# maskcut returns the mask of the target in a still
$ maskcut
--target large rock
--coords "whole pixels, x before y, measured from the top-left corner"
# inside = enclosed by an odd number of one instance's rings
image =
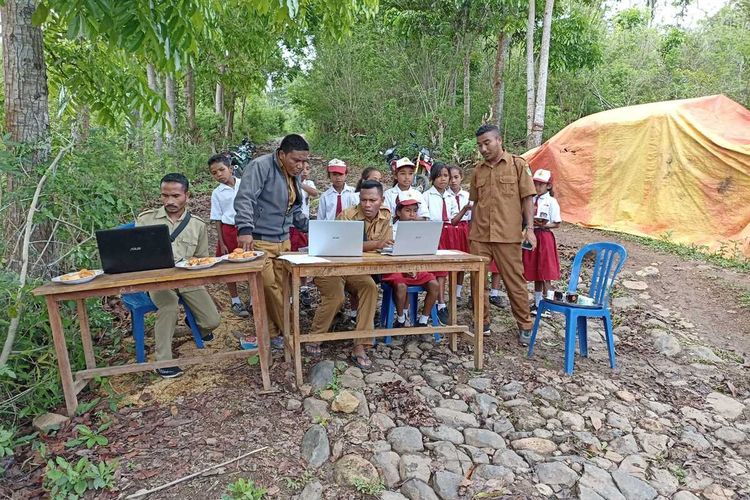
[[[579,414],[571,412],[565,411],[561,411],[558,417],[560,421],[564,427],[574,431],[583,431],[585,428],[585,422],[583,417]]]
[[[652,500],[659,494],[652,486],[640,479],[628,474],[623,473],[619,471],[612,472],[612,477],[619,488],[621,493],[625,496],[627,500]]]
[[[58,430],[66,423],[70,420],[68,417],[53,413],[45,413],[34,418],[32,424],[34,428],[43,433],[47,433],[54,430]]]
[[[459,451],[454,444],[447,441],[443,441],[435,444],[432,451],[436,461],[441,462],[446,470],[462,475],[470,469],[473,464],[471,458],[462,451]]]
[[[387,439],[394,451],[400,454],[404,453],[417,452],[422,451],[424,447],[422,439],[422,435],[418,429],[414,427],[406,426],[393,428],[388,434]]]
[[[298,500],[322,500],[323,485],[318,481],[312,481],[306,485],[298,497]]]
[[[386,371],[372,372],[365,376],[365,383],[373,385],[378,385],[396,381],[405,382],[405,380],[398,374],[394,372]]]
[[[311,467],[316,468],[324,464],[330,455],[330,445],[326,429],[320,425],[313,425],[308,429],[303,438],[301,446],[301,455]]]
[[[436,389],[440,389],[444,384],[453,383],[453,377],[434,371],[424,371],[424,377],[428,384],[432,387]]]
[[[458,493],[460,487],[464,479],[464,476],[443,470],[435,473],[432,480],[432,486],[434,491],[441,500],[456,500],[459,498]]]
[[[478,410],[478,413],[485,417],[496,414],[499,403],[497,399],[487,394],[482,393],[478,393],[474,398],[476,406],[476,410]]]
[[[378,429],[382,432],[386,432],[388,431],[396,426],[393,420],[387,415],[383,413],[374,413],[370,418],[370,422],[374,427]]]
[[[471,387],[478,391],[485,392],[492,387],[492,380],[488,378],[473,378],[468,380],[467,384]]]
[[[320,419],[329,419],[332,417],[328,411],[328,406],[326,402],[312,397],[309,397],[304,400],[303,405],[305,411],[313,421]]]
[[[677,355],[683,350],[678,340],[671,334],[665,332],[662,334],[654,337],[653,343],[656,350],[661,354],[670,357]]]
[[[448,426],[458,428],[475,427],[479,427],[479,423],[474,415],[445,408],[435,408],[433,411],[435,416],[439,421]]]
[[[534,394],[545,400],[552,402],[560,401],[561,397],[558,390],[550,386],[545,386],[539,388],[534,391]]]
[[[465,401],[458,399],[444,399],[440,401],[438,406],[442,408],[446,408],[461,412],[468,412],[469,406]]]
[[[664,496],[669,497],[676,492],[679,486],[679,482],[677,478],[673,476],[670,472],[664,469],[652,468],[650,472],[651,474],[651,480],[648,482],[656,489],[658,493]]]
[[[727,426],[723,426],[714,432],[714,435],[723,441],[727,443],[734,444],[738,444],[742,442],[746,439],[746,435],[741,431],[735,428]]]
[[[547,463],[541,463],[536,466],[536,473],[539,480],[542,483],[550,485],[562,485],[568,487],[573,486],[578,479],[578,475],[574,471],[564,464],[560,462],[549,462]]]
[[[465,443],[469,445],[481,448],[504,449],[506,446],[504,439],[499,435],[491,431],[483,429],[467,428],[464,432]]]
[[[666,452],[669,439],[667,435],[661,434],[644,433],[639,436],[639,442],[645,454],[650,457],[655,457],[665,452]]]
[[[372,462],[376,467],[380,473],[386,487],[391,488],[400,482],[399,463],[400,458],[397,453],[390,451],[386,451],[373,454]]]
[[[515,474],[509,469],[503,466],[484,464],[480,464],[475,470],[473,476],[474,478],[478,478],[486,480],[497,480],[506,485],[512,484],[515,480]]]
[[[457,445],[464,443],[464,437],[462,433],[454,428],[442,424],[435,427],[420,427],[420,432],[432,441],[447,441]]]
[[[639,449],[634,436],[632,434],[628,434],[615,439],[609,445],[609,449],[621,455],[626,456],[639,453]]]
[[[589,495],[592,492],[607,500],[626,500],[615,484],[609,473],[598,467],[588,464],[584,464],[584,473],[578,483],[580,498],[584,498],[584,494],[588,498],[596,498]]]
[[[405,454],[400,457],[399,464],[399,472],[402,481],[406,481],[412,478],[418,479],[426,483],[429,481],[431,473],[430,465],[431,461],[430,458],[420,454]]]
[[[720,415],[729,420],[735,420],[742,414],[745,408],[745,405],[734,399],[723,394],[715,392],[711,392],[706,399],[706,404],[714,409]]]
[[[675,494],[672,498],[672,500],[700,500],[698,499],[700,498],[688,491],[680,491]]]
[[[359,455],[354,454],[350,454],[343,457],[337,461],[334,467],[334,479],[337,484],[348,486],[354,485],[355,478],[370,482],[376,482],[379,478],[377,470],[373,464]]]
[[[360,406],[360,401],[355,394],[348,390],[342,390],[334,399],[331,405],[331,409],[336,412],[340,412],[349,414],[354,412]]]
[[[380,496],[380,500],[409,500],[407,497],[398,492],[388,491],[383,491]]]
[[[693,345],[685,350],[685,354],[690,358],[699,362],[707,363],[720,364],[724,363],[724,360],[716,355],[711,349],[705,346]]]
[[[638,291],[643,291],[648,289],[648,284],[642,281],[625,280],[622,282],[622,286],[629,290]]]
[[[335,364],[330,360],[323,360],[314,365],[311,369],[309,374],[311,387],[313,391],[318,391],[324,389],[333,381]]]
[[[498,451],[493,457],[492,465],[501,465],[510,469],[515,473],[524,473],[529,471],[529,465],[522,457],[512,450],[507,449],[502,451]]]
[[[435,493],[432,488],[422,481],[417,479],[411,479],[403,484],[400,490],[401,493],[411,500],[439,500],[438,496]]]
[[[554,442],[547,439],[539,438],[522,438],[512,442],[512,447],[517,450],[529,450],[541,455],[550,455],[557,449],[557,445]]]

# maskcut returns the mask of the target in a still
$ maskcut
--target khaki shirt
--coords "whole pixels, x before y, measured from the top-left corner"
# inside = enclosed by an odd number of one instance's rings
[[[364,241],[380,241],[393,239],[393,233],[391,221],[391,211],[384,207],[381,207],[376,218],[372,220],[367,220],[361,209],[360,205],[356,205],[341,212],[336,220],[349,221],[364,221]]]
[[[289,198],[287,209],[289,211],[296,200],[295,179],[294,177],[289,175],[282,165],[280,159],[279,161],[277,157],[277,165],[280,170],[284,176],[287,183],[287,189]]]
[[[173,255],[175,262],[192,257],[206,257],[209,255],[208,250],[208,245],[207,230],[205,222],[200,218],[192,214],[190,221],[172,244]],[[175,223],[168,216],[163,206],[157,209],[145,211],[137,216],[136,221],[136,226],[158,225],[162,224],[167,225],[170,235],[182,221],[187,213],[186,209]]]
[[[519,243],[523,241],[522,228],[523,222],[522,199],[536,194],[530,168],[523,158],[511,154],[506,151],[496,165],[491,165],[484,161],[477,164],[472,174],[469,195],[470,200],[475,202],[472,212],[472,218],[469,239],[475,241],[497,243]]]

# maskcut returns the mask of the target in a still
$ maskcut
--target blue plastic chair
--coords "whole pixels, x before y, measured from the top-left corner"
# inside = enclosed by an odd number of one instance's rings
[[[393,288],[387,283],[381,281],[381,288],[383,292],[380,315],[382,328],[392,328],[395,318],[395,304],[393,294]],[[409,314],[410,318],[416,318],[418,314],[418,303],[419,293],[425,291],[422,286],[407,286],[407,295],[409,303]],[[432,326],[438,326],[440,325],[437,313],[437,307],[435,304],[431,311]],[[383,337],[383,342],[388,346],[392,341],[391,336]],[[435,332],[434,338],[437,343],[441,340],[441,335]]]
[[[141,292],[121,294],[121,299],[131,314],[131,327],[136,346],[136,361],[139,363],[145,363],[145,315],[149,313],[157,311],[157,307],[152,301],[147,293]],[[204,344],[200,330],[192,312],[180,296],[179,303],[183,306],[186,316],[186,320],[191,331],[197,348],[204,349]],[[117,229],[123,229],[135,227],[135,223],[131,223],[119,225]]]
[[[614,280],[627,259],[627,251],[621,245],[610,242],[600,242],[586,245],[576,255],[574,259],[567,293],[577,293],[582,263],[587,254],[594,252],[594,267],[588,295],[594,299],[596,306],[581,306],[574,304],[562,304],[544,299],[539,304],[528,350],[528,357],[532,356],[541,316],[544,311],[555,311],[565,315],[565,343],[564,366],[566,374],[570,375],[573,371],[576,341],[576,332],[578,336],[580,354],[583,358],[588,356],[587,334],[587,318],[602,318],[604,325],[611,369],[615,369],[615,354],[612,321],[609,306],[609,293]]]

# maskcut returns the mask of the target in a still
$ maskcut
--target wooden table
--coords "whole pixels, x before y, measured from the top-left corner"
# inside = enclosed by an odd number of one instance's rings
[[[449,271],[449,297],[455,297],[457,271],[471,273],[472,282],[485,285],[485,258],[457,251],[441,252],[436,255],[404,256],[387,256],[376,253],[366,253],[361,257],[325,257],[325,262],[309,263],[295,263],[281,259],[284,271],[283,287],[285,358],[287,362],[294,358],[296,382],[299,387],[303,382],[301,348],[301,343],[388,336],[395,334],[393,329],[360,330],[302,335],[300,329],[299,302],[299,288],[303,278],[321,276],[343,276],[385,274],[398,272]],[[449,326],[433,326],[398,329],[398,335],[415,335],[439,333],[450,335],[450,349],[456,350],[458,333],[473,340],[475,369],[481,370],[483,362],[483,293],[474,293],[474,334],[467,325],[457,325],[456,300],[449,300]]]
[[[264,390],[271,390],[269,373],[270,353],[270,344],[266,311],[262,278],[260,274],[266,257],[247,263],[231,263],[223,262],[207,269],[193,271],[174,268],[109,275],[105,274],[87,283],[75,285],[52,283],[46,284],[34,290],[34,295],[45,297],[68,415],[73,416],[78,406],[77,395],[93,377],[115,375],[175,366],[184,366],[247,357],[259,353],[261,373]],[[248,281],[252,302],[257,305],[253,313],[259,349],[232,351],[168,360],[97,368],[85,302],[86,298],[204,285],[210,283],[224,283]],[[72,373],[60,314],[59,301],[76,300],[86,369]]]

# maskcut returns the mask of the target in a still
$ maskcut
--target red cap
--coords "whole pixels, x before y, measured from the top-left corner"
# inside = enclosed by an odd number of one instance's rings
[[[333,158],[335,159],[330,160],[327,167],[327,171],[332,173],[345,174],[347,173],[347,166],[345,162],[341,160]]]

